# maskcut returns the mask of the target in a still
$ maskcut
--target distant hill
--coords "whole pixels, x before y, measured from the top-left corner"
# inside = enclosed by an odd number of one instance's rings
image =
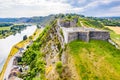
[[[120,17],[88,17],[86,18],[94,20],[99,21],[105,25],[106,26],[120,26]]]
[[[116,17],[100,17],[102,18],[112,20],[119,21],[120,23],[120,16]]]
[[[17,20],[17,18],[0,18],[0,22],[16,22]]]
[[[48,23],[48,22],[53,20],[55,17],[59,17],[70,16],[68,17],[73,16],[78,16],[82,18],[82,19],[86,19],[84,20],[85,24],[87,20],[87,24],[89,21],[89,25],[91,23],[99,24],[101,22],[103,25],[108,26],[120,26],[120,17],[119,16],[117,17],[85,17],[84,15],[72,14],[68,14],[64,15],[62,14],[58,14],[60,15],[55,15],[43,16],[45,17],[41,16],[29,17],[13,18],[0,18],[0,24],[1,22],[5,22],[20,23],[39,23],[43,25],[43,24]],[[101,24],[100,26],[102,26]]]
[[[43,24],[49,22],[49,21],[54,19],[55,15],[50,15],[48,16],[43,17],[41,16],[31,17],[27,18],[29,17],[16,18],[0,18],[0,23],[3,22],[17,23],[39,23]]]

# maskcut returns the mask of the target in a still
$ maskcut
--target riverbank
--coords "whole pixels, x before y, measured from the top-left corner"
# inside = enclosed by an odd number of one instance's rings
[[[23,30],[27,28],[27,26],[22,24],[15,24],[11,26],[9,26],[5,27],[7,26],[0,27],[0,39],[6,38],[7,37],[11,35],[13,35],[17,33],[19,33]]]
[[[29,38],[25,40],[20,42],[17,44],[13,46],[7,59],[4,65],[0,74],[0,80],[3,80],[4,75],[9,62],[14,55],[19,51],[16,47],[21,48],[22,48],[28,44],[29,44],[29,43],[31,39]],[[36,29],[36,30],[32,36],[31,37],[34,41],[39,35],[42,31],[44,29]]]

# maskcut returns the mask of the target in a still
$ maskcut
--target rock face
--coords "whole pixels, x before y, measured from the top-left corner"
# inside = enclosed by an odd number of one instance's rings
[[[64,42],[64,38],[62,34],[60,32],[61,29],[55,24],[48,32],[47,36],[46,37],[45,45],[41,46],[43,47],[42,49],[42,53],[46,54],[45,55],[46,67],[46,71],[45,73],[46,79],[51,80],[56,80],[66,78],[70,80],[69,78],[70,78],[68,74],[70,73],[69,70],[69,68],[66,68],[67,66],[66,63],[67,65],[67,60],[66,56],[67,57],[64,52],[65,46]],[[57,72],[56,68],[56,64],[59,62],[62,62],[62,72],[61,74]],[[66,65],[65,68],[64,66],[65,65]]]

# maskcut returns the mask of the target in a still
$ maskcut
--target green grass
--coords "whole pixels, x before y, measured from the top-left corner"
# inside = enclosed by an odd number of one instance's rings
[[[117,49],[109,43],[105,41],[97,40],[92,40],[88,43],[77,40],[75,41],[74,41],[70,43],[69,44],[68,49],[69,47],[69,52],[72,57],[74,60],[74,64],[77,70],[79,76],[80,76],[82,80],[119,80],[120,78],[120,50]]]
[[[10,30],[10,27],[0,27],[0,31],[3,30]]]
[[[77,26],[82,27],[81,22],[80,24],[80,19],[78,19],[78,21]]]
[[[110,34],[111,39],[114,41],[120,46],[120,35],[115,33],[116,32],[111,31]]]
[[[83,25],[87,27],[99,28],[103,28],[104,27],[103,24],[98,21],[94,20],[92,20],[85,18],[80,18],[80,21],[82,21]]]
[[[114,42],[118,44],[119,48],[120,46],[120,34],[115,34],[117,33],[107,27],[105,27],[101,29],[109,31],[110,35],[110,37]]]

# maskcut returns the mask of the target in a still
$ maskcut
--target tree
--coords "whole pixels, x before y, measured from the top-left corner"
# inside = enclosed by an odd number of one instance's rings
[[[27,35],[24,35],[23,38],[23,40],[26,40],[27,39]]]

